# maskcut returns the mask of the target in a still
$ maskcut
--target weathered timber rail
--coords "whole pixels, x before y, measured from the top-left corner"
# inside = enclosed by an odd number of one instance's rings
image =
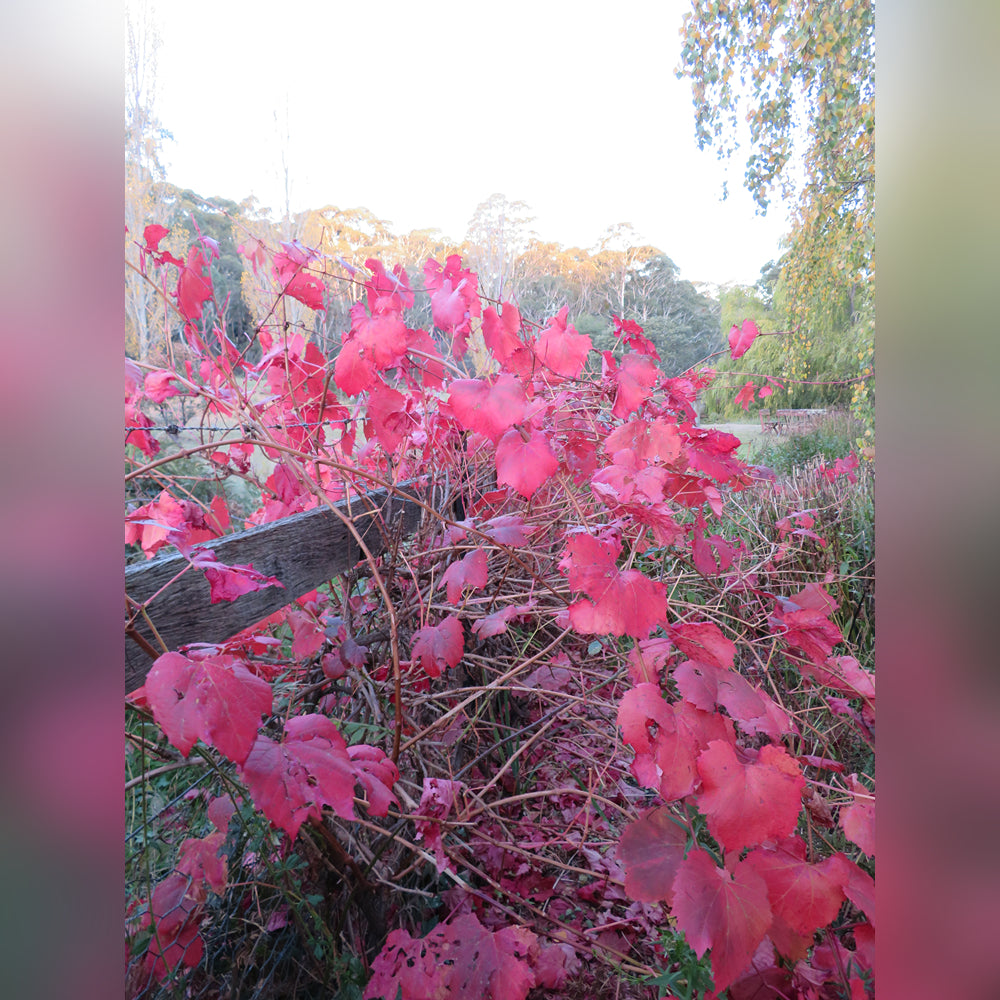
[[[203,572],[191,568],[159,595],[160,590],[187,567],[187,560],[179,554],[125,567],[126,593],[131,602],[141,606],[155,596],[145,611],[164,644],[172,651],[184,643],[224,641],[355,565],[365,556],[347,523],[325,506],[205,543],[225,565],[252,564],[256,571],[281,580],[284,588],[272,586],[242,595],[235,600],[210,604],[210,589]],[[373,556],[383,552],[393,537],[408,538],[419,528],[425,508],[420,501],[429,494],[406,482],[392,491],[376,490],[338,502],[333,505],[351,524]],[[143,683],[153,661],[145,649],[126,634],[125,693],[133,691]],[[141,615],[133,628],[151,648],[160,649],[160,644]]]

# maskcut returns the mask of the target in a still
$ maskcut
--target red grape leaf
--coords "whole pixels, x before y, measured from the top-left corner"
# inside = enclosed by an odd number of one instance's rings
[[[336,358],[334,368],[336,385],[348,395],[355,395],[368,389],[375,377],[373,368],[363,353],[361,341],[356,338],[347,341],[342,347]]]
[[[827,615],[833,614],[838,608],[837,601],[824,589],[822,585],[815,582],[809,582],[801,590],[791,596],[789,600],[800,608],[809,608]]]
[[[323,300],[325,289],[323,282],[316,276],[300,270],[296,272],[284,288],[285,293],[314,310],[325,311],[325,306]]]
[[[395,309],[391,298],[378,299],[370,315],[362,302],[355,303],[351,310],[352,325],[350,333],[355,336],[367,360],[380,372],[396,366],[405,356],[407,348],[406,326],[399,312]]]
[[[636,353],[630,353],[624,356],[619,367],[610,352],[605,352],[604,366],[606,375],[616,387],[616,391],[612,414],[616,418],[624,418],[638,409],[649,396],[660,374],[652,357]]]
[[[475,273],[462,269],[461,256],[452,254],[448,257],[444,269],[436,260],[430,259],[424,264],[425,289],[431,293],[432,318],[437,327],[455,337],[454,354],[460,358],[467,349],[467,337],[471,329],[470,320],[481,316],[482,309],[478,294],[478,280]]]
[[[840,809],[840,822],[846,836],[868,856],[874,858],[875,854],[875,809],[874,792],[863,785],[857,779],[857,774],[848,775],[848,781],[854,794],[853,803]]]
[[[201,319],[203,312],[203,303],[213,297],[213,289],[206,256],[197,246],[191,246],[188,252],[186,265],[179,275],[176,291],[178,309],[187,320]]]
[[[440,388],[443,384],[445,375],[442,356],[433,339],[427,331],[421,329],[415,330],[407,329],[406,333],[407,341],[407,359],[412,369],[422,372],[422,384],[427,388]]]
[[[755,322],[751,319],[745,319],[739,328],[735,324],[731,327],[728,338],[732,359],[738,359],[746,353],[760,332]]]
[[[315,617],[300,609],[292,607],[285,613],[285,620],[292,630],[293,638],[291,648],[292,655],[300,660],[310,657],[321,649],[326,639],[323,627],[316,621]]]
[[[229,794],[225,794],[212,799],[207,810],[207,816],[218,832],[223,834],[227,833],[230,820],[236,809],[234,802]]]
[[[126,445],[134,446],[151,458],[160,451],[160,443],[149,433],[149,429],[153,427],[153,422],[147,415],[139,411],[135,402],[126,405]]]
[[[567,323],[568,307],[563,307],[557,315],[551,319],[540,335],[535,345],[535,352],[540,362],[556,374],[568,378],[577,378],[582,371],[592,344],[589,336],[578,334],[574,326]]]
[[[506,431],[524,419],[527,403],[521,384],[511,374],[501,374],[492,385],[483,379],[454,379],[449,384],[449,403],[456,418],[464,429],[480,433],[496,444]]]
[[[374,431],[374,435],[387,453],[391,453],[402,443],[408,439],[410,432],[415,426],[415,421],[407,411],[407,400],[404,395],[380,382],[376,382],[370,391],[367,413],[366,430]]]
[[[716,666],[686,660],[672,672],[682,697],[702,710],[709,711],[718,705],[724,707],[731,718],[739,722],[743,730],[750,734],[763,733],[775,740],[796,730],[788,714],[763,691],[754,687],[740,674],[732,670],[724,670]]]
[[[480,530],[492,540],[501,545],[520,546],[527,544],[527,533],[528,527],[520,515],[501,515],[490,519],[480,526]]]
[[[268,577],[253,569],[252,564],[244,565],[227,565],[216,560],[214,551],[209,549],[199,549],[189,557],[193,566],[204,570],[206,579],[210,586],[210,603],[214,604],[223,601],[232,601],[247,593],[260,590],[270,586],[285,587],[275,576]]]
[[[635,750],[636,754],[631,767],[632,772],[641,785],[656,790],[667,801],[681,798],[693,791],[696,783],[696,757],[698,749],[697,739],[685,720],[679,719],[673,707],[664,700],[658,687],[652,684],[640,684],[625,694],[619,705],[618,722],[623,734],[623,740]]]
[[[691,659],[702,663],[713,664],[721,668],[731,668],[734,664],[736,645],[732,640],[726,638],[718,626],[711,622],[692,622],[667,626],[667,632],[676,647]]]
[[[199,933],[199,927],[204,901],[196,898],[197,891],[188,876],[179,872],[173,872],[160,882],[153,891],[148,910],[141,919],[140,927],[153,926],[154,932],[150,940],[148,950],[153,959],[153,975],[158,979],[163,979],[181,964],[193,969],[200,962],[204,951],[204,943]]]
[[[768,840],[787,837],[793,833],[802,807],[801,793],[805,785],[799,766],[780,746],[766,745],[761,749],[757,763],[741,764],[737,759],[733,747],[725,741],[713,741],[698,758],[697,767],[702,780],[702,789],[697,798],[698,807],[707,817],[709,832],[728,850],[736,850]]]
[[[873,674],[863,669],[855,657],[845,656],[830,657],[824,664],[804,663],[800,665],[801,674],[812,678],[819,683],[855,698],[875,700],[875,684]]]
[[[624,340],[626,344],[638,353],[644,355],[648,355],[657,360],[661,359],[655,346],[644,334],[643,328],[633,320],[622,320],[617,314],[612,313],[615,336]]]
[[[665,586],[661,583],[652,581],[638,570],[619,571],[614,563],[622,548],[616,539],[601,539],[588,534],[579,533],[571,537],[559,569],[566,571],[570,589],[583,590],[592,600],[582,600],[570,605],[569,614],[572,627],[582,634],[612,634],[646,638],[656,625],[665,623],[667,607]]]
[[[503,435],[496,448],[497,483],[510,485],[523,497],[530,499],[542,484],[557,471],[559,463],[544,435],[535,429],[525,441],[519,431],[512,428]]]
[[[372,964],[372,976],[364,992],[364,1000],[394,1000],[401,993],[403,998],[424,998],[442,1000],[523,1000],[536,981],[532,966],[540,953],[536,935],[523,927],[509,926],[493,933],[483,927],[473,914],[465,914],[447,923],[442,922],[422,938],[414,938],[404,929],[392,930],[383,948]]]
[[[430,677],[438,677],[447,669],[457,666],[461,659],[464,651],[464,638],[462,624],[455,615],[450,615],[437,625],[425,627],[414,632],[411,649],[411,656]]]
[[[181,536],[186,520],[183,506],[164,489],[156,499],[136,509],[126,516],[125,544],[140,544],[147,558],[151,558],[158,550]]]
[[[618,573],[616,561],[621,552],[621,544],[616,537],[601,538],[582,532],[570,536],[563,558],[559,564],[559,569],[566,572],[568,585],[573,590],[581,590],[595,599],[601,597]]]
[[[673,462],[681,453],[682,441],[676,424],[665,419],[658,418],[652,421],[644,420],[634,420],[621,425],[610,434],[605,441],[605,451],[610,455],[624,449],[632,450],[638,459],[667,463]]]
[[[437,870],[439,874],[447,868],[454,870],[454,866],[444,851],[440,821],[448,816],[454,803],[456,794],[465,786],[463,782],[436,778],[424,777],[422,796],[417,811],[420,818],[415,820],[416,836],[434,853]]]
[[[723,506],[721,492],[705,478],[698,478],[689,475],[669,474],[664,483],[664,496],[669,499],[682,504],[688,507],[697,509],[707,503],[716,516],[722,517]]]
[[[143,239],[147,249],[154,253],[158,251],[158,244],[165,236],[169,234],[170,230],[159,224],[149,224],[145,226],[143,233]]]
[[[721,483],[726,483],[746,477],[748,467],[734,454],[740,445],[740,439],[733,435],[713,429],[706,429],[685,424],[683,430],[688,439],[687,454],[689,468],[693,471],[701,472]]]
[[[842,855],[836,855],[814,865],[806,861],[806,845],[800,837],[794,836],[778,842],[774,847],[757,847],[747,855],[746,861],[766,882],[772,912],[798,934],[810,936],[818,929],[834,921],[845,898],[843,887]]]
[[[655,638],[639,640],[628,653],[628,667],[630,679],[635,686],[641,683],[658,683],[659,676],[675,648],[670,638],[656,637]]]
[[[755,386],[753,382],[748,380],[734,399],[735,403],[740,405],[747,412],[750,404],[754,401],[755,395]]]
[[[367,811],[374,816],[387,816],[389,804],[398,802],[391,790],[393,784],[399,780],[399,772],[391,758],[378,748],[365,744],[357,744],[349,747],[347,751],[355,771],[356,778],[365,788],[367,795]]]
[[[530,615],[535,607],[535,601],[532,600],[525,604],[509,605],[478,620],[472,625],[472,632],[481,640],[506,632],[510,621]]]
[[[497,360],[502,365],[517,351],[525,347],[518,336],[521,326],[521,318],[517,307],[509,302],[503,302],[499,316],[492,308],[487,308],[482,314],[482,330],[484,341]]]
[[[408,274],[402,264],[395,264],[392,274],[386,272],[382,263],[377,258],[367,258],[364,265],[372,275],[365,284],[369,308],[374,310],[380,299],[390,298],[389,307],[399,313],[405,308],[412,308],[415,300],[414,294],[410,287]]]
[[[180,390],[169,384],[178,378],[177,372],[162,370],[148,373],[145,378],[143,391],[145,396],[152,401],[159,403],[164,402],[166,399],[180,394]]]
[[[580,969],[581,963],[574,948],[568,944],[554,944],[542,948],[534,967],[538,987],[550,990],[560,990],[571,976]]]
[[[172,744],[186,757],[199,738],[213,746],[235,763],[242,763],[251,751],[263,716],[272,712],[272,690],[270,685],[228,656],[192,660],[177,652],[167,652],[155,661],[145,681],[146,700],[156,720]]]
[[[365,748],[373,753],[359,764],[355,763],[340,732],[331,720],[321,714],[295,716],[285,724],[285,739],[279,744],[261,734],[241,768],[241,774],[255,804],[274,825],[282,829],[294,840],[304,820],[320,821],[323,805],[329,805],[340,818],[355,819],[354,788],[357,779],[369,786],[381,784],[368,809],[376,815],[384,815],[383,803],[395,800],[387,786],[399,778],[394,766],[377,748]],[[369,764],[373,761],[389,765],[373,776]]]
[[[854,862],[842,855],[843,886],[845,895],[866,914],[872,924],[875,925],[875,886],[873,877],[866,872]]]
[[[598,634],[627,635],[637,638],[647,638],[653,629],[666,621],[667,603],[665,585],[648,579],[640,570],[628,570],[618,574],[599,599],[593,602],[586,598],[569,606],[571,626],[580,634]]]
[[[680,866],[673,888],[672,911],[691,948],[700,956],[710,947],[714,988],[718,994],[736,980],[750,964],[772,921],[765,881],[747,862],[738,863],[732,873],[717,866],[709,854],[698,848],[693,848]]]
[[[671,811],[665,807],[658,807],[648,811],[627,826],[620,840],[618,854],[625,867],[625,891],[633,900],[648,903],[671,900],[673,883],[684,854],[687,837],[685,830],[671,818]]]
[[[801,607],[791,601],[782,601],[768,620],[772,633],[784,639],[788,646],[799,651],[814,664],[822,666],[830,656],[834,646],[844,639],[836,623],[830,621],[823,611],[810,607]]]
[[[217,832],[202,838],[186,838],[180,847],[176,868],[178,872],[191,876],[193,884],[204,883],[220,895],[227,885],[227,862],[225,857],[218,855],[226,840],[226,833]]]

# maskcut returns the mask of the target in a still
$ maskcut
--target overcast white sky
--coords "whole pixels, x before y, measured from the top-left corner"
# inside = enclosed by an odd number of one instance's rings
[[[760,217],[742,186],[742,160],[729,166],[729,199],[720,201],[726,171],[713,152],[696,150],[689,82],[675,79],[684,0],[624,0],[610,5],[548,0],[427,4],[396,0],[364,4],[341,1],[253,4],[223,0],[160,0],[152,5],[160,36],[155,104],[162,123],[175,137],[163,149],[169,180],[205,195],[241,199],[251,193],[271,208],[283,206],[282,147],[286,146],[291,173],[291,209],[365,206],[400,232],[435,227],[458,241],[478,204],[495,192],[530,205],[539,237],[566,245],[593,246],[606,227],[624,221],[673,259],[686,279],[753,284],[763,264],[777,256],[786,224],[782,205]]]

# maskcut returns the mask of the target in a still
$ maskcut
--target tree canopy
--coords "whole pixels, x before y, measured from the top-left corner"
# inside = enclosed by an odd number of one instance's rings
[[[697,140],[701,148],[714,147],[721,158],[732,158],[742,145],[746,154],[744,184],[764,212],[775,190],[785,199],[798,192],[772,303],[789,331],[785,375],[806,379],[818,375],[813,346],[822,344],[825,356],[832,351],[846,367],[830,375],[858,378],[852,403],[863,416],[870,406],[869,382],[873,357],[874,203],[874,5],[872,0],[843,0],[835,5],[817,0],[695,0],[683,20],[680,77],[691,79]],[[828,341],[840,341],[834,351]]]

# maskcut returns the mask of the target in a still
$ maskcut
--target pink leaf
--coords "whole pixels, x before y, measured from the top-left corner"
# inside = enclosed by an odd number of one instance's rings
[[[577,378],[582,371],[592,345],[590,337],[578,334],[575,328],[567,323],[568,306],[563,308],[556,317],[552,318],[535,343],[535,352],[541,363],[556,374],[568,378]]]
[[[667,632],[677,648],[691,659],[726,669],[733,668],[737,645],[731,640],[726,638],[718,626],[711,622],[691,622],[668,626]]]
[[[463,588],[468,587],[478,590],[486,585],[488,577],[488,564],[485,549],[476,549],[450,565],[442,576],[441,581],[447,588],[448,601],[453,606],[458,604],[461,599]]]
[[[745,354],[760,332],[755,322],[750,319],[745,319],[740,327],[733,325],[728,336],[728,341],[733,359],[737,359]]]
[[[218,832],[203,838],[186,838],[180,847],[176,869],[180,873],[190,875],[194,883],[204,883],[220,895],[227,885],[227,865],[226,858],[218,853],[225,843],[226,835]]]
[[[304,271],[297,271],[285,287],[285,293],[312,309],[316,311],[324,311],[325,307],[323,299],[325,287],[322,281],[317,277]]]
[[[671,801],[689,795],[695,789],[697,742],[691,730],[662,697],[658,687],[652,684],[640,684],[625,694],[619,706],[618,723],[622,730],[623,740],[636,751],[631,771],[642,786],[657,790],[664,800]]]
[[[148,373],[145,378],[144,385],[144,394],[153,402],[160,403],[173,396],[179,395],[180,391],[169,383],[177,379],[177,373],[167,370],[162,370]]]
[[[490,933],[473,914],[467,914],[439,924],[422,938],[414,938],[403,928],[391,932],[382,951],[372,964],[372,976],[365,990],[364,999],[403,997],[442,1000],[524,1000],[537,981],[531,967],[539,952],[536,935],[523,927],[509,926]]]
[[[638,820],[630,823],[623,833],[619,845],[619,856],[625,866],[625,891],[633,899],[644,903],[670,902],[673,894],[672,888],[679,867],[684,857],[687,835],[683,827],[672,819],[671,811],[665,806],[647,810]]]
[[[631,320],[623,320],[612,312],[612,317],[614,328],[614,335],[620,339],[624,339],[625,343],[639,354],[648,355],[657,360],[661,359],[655,346],[644,334],[643,328]]]
[[[723,741],[715,741],[698,757],[697,768],[702,780],[702,789],[697,798],[698,807],[706,815],[710,833],[728,850],[736,850],[768,840],[790,836],[794,832],[802,806],[801,795],[805,782],[797,762],[779,746],[765,745],[760,751],[758,761],[746,764],[738,762],[733,746]]]
[[[630,352],[622,359],[620,367],[612,372],[611,377],[616,386],[616,393],[612,413],[614,417],[623,418],[638,409],[649,396],[660,374],[652,358],[648,356]],[[613,365],[613,359],[608,353],[607,357]]]
[[[269,586],[285,586],[275,576],[267,577],[253,569],[252,565],[226,565],[216,560],[214,550],[200,549],[190,557],[190,561],[193,566],[204,570],[206,579],[210,586],[210,603],[214,604],[220,601],[232,601],[247,593],[263,589]]]
[[[172,744],[187,757],[198,738],[215,747],[229,759],[237,763],[243,763],[253,746],[262,717],[272,712],[272,690],[269,684],[227,656],[192,660],[177,652],[167,652],[155,661],[145,682],[146,698],[156,720]]]
[[[159,243],[165,236],[169,234],[170,230],[163,226],[158,224],[149,224],[144,227],[143,238],[147,249],[154,253],[158,251],[158,247]]]
[[[176,292],[178,307],[183,316],[188,320],[201,319],[203,312],[203,303],[213,297],[213,288],[206,257],[198,247],[192,246],[188,251],[187,262],[179,277]]]
[[[863,669],[855,658],[850,656],[838,656],[829,658],[824,664],[804,663],[799,666],[802,674],[812,678],[819,683],[845,694],[852,698],[860,698],[874,701],[875,695],[874,674]]]
[[[748,380],[733,401],[739,405],[748,412],[750,403],[754,401],[755,387],[753,382]]]
[[[413,636],[411,656],[430,677],[438,677],[447,669],[456,667],[461,660],[464,650],[464,637],[461,623],[455,615],[449,615],[442,622],[435,626],[427,626],[416,631]]]
[[[679,457],[682,447],[682,442],[676,424],[665,419],[658,418],[652,421],[642,420],[635,420],[622,425],[612,432],[605,441],[605,449],[608,454],[613,454],[622,449],[631,449],[639,459],[667,464]]]
[[[546,438],[540,431],[532,430],[526,441],[517,429],[512,428],[503,435],[496,448],[497,483],[509,485],[525,498],[530,499],[542,484],[558,470],[559,463]]]
[[[718,867],[705,851],[694,847],[680,866],[674,885],[672,911],[691,948],[700,956],[710,947],[715,992],[721,993],[747,969],[772,920],[766,885],[761,876],[745,862],[738,863],[733,872]]]
[[[424,777],[423,791],[417,811],[422,818],[415,820],[416,836],[434,853],[437,870],[439,874],[447,868],[455,868],[444,851],[440,821],[447,818],[452,808],[456,796],[465,786],[463,782],[436,778]]]
[[[141,926],[152,926],[154,930],[149,945],[149,953],[153,960],[152,974],[159,980],[182,964],[190,969],[198,965],[204,953],[204,942],[199,932],[200,919],[203,909],[203,899],[196,899],[188,876],[179,872],[173,872],[157,884],[150,899],[149,908],[141,921]]]
[[[366,423],[366,431],[372,432],[387,453],[392,453],[401,444],[407,441],[411,432],[415,427],[415,421],[407,411],[407,399],[403,394],[379,381],[372,387],[369,395],[368,416],[370,424]]]
[[[509,302],[503,302],[499,316],[493,308],[487,308],[482,314],[482,330],[484,341],[498,362],[502,365],[517,351],[524,347],[518,335],[521,328],[521,318],[517,307]]]
[[[571,605],[569,609],[571,623],[574,629],[582,634],[600,634],[627,635],[637,638],[646,638],[654,628],[666,622],[667,602],[665,585],[648,579],[640,570],[628,570],[618,574],[597,601],[581,600]]]
[[[501,374],[492,385],[484,379],[455,379],[449,383],[449,401],[452,411],[461,425],[467,430],[479,432],[496,444],[507,430],[524,419],[527,403],[521,384],[510,374]]]
[[[827,925],[835,919],[845,898],[842,887],[841,854],[816,864],[806,862],[805,844],[800,837],[791,837],[772,847],[758,847],[748,854],[746,861],[765,881],[773,913],[799,934],[810,936],[818,929]]]
[[[280,744],[260,735],[241,769],[242,776],[254,802],[274,825],[282,829],[294,840],[304,821],[320,822],[323,805],[329,805],[342,819],[355,819],[354,785],[369,769],[355,764],[339,731],[332,721],[323,715],[295,716],[285,724],[285,738]],[[388,765],[382,775],[390,784],[398,779],[398,773],[380,750],[367,748]],[[379,781],[384,796],[394,799],[383,781]]]
[[[854,798],[851,804],[840,809],[840,822],[846,836],[868,856],[874,858],[875,854],[875,808],[874,793],[858,781],[856,775],[852,774],[848,779]]]
[[[796,730],[788,714],[763,691],[754,687],[739,673],[712,665],[686,661],[674,670],[673,675],[682,696],[700,709],[708,711],[718,706],[724,707],[732,719],[739,722],[743,731],[750,734],[763,733],[775,740]]]
[[[664,623],[666,618],[666,591],[663,584],[650,580],[638,570],[619,571],[614,563],[620,551],[620,543],[580,533],[571,537],[559,568],[566,570],[571,589],[584,591],[592,600],[582,600],[571,605],[569,610],[572,627],[583,634],[601,634],[628,635],[645,639],[656,625]]]
[[[509,605],[478,620],[472,626],[473,633],[481,640],[506,632],[511,621],[520,618],[524,618],[531,614],[536,604],[533,600],[525,604]]]

